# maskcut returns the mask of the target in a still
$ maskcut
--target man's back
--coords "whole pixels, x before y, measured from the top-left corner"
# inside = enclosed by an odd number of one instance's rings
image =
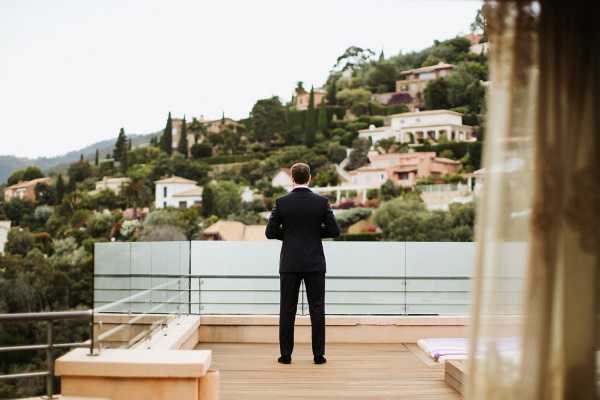
[[[309,188],[299,187],[277,200],[266,229],[266,236],[270,239],[278,239],[283,241],[280,257],[280,273],[291,272],[326,272],[326,266],[321,239],[327,237],[335,237],[339,235],[339,229],[328,202],[327,198],[314,193]]]

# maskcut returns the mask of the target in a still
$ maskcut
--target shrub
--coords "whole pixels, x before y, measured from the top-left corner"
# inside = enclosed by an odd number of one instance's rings
[[[212,147],[210,144],[204,143],[197,143],[193,145],[192,146],[190,150],[193,159],[201,159],[209,157],[213,156],[212,155]]]
[[[338,241],[378,241],[382,240],[383,236],[381,232],[360,232],[362,233],[344,234],[340,235],[339,237],[334,240]]]

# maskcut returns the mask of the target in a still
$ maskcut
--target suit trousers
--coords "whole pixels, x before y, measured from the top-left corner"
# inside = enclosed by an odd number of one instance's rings
[[[300,285],[302,280],[304,280],[308,299],[311,322],[312,340],[312,348],[314,356],[325,355],[325,272],[289,272],[291,273],[280,273],[280,309],[279,332],[280,349],[281,355],[287,355],[291,356],[294,344],[294,329]]]

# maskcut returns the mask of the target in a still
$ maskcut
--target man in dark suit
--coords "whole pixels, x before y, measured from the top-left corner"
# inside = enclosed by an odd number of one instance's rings
[[[266,238],[283,240],[280,255],[280,315],[279,338],[281,355],[277,361],[284,364],[290,364],[294,341],[294,328],[300,284],[304,280],[308,299],[312,330],[312,347],[315,364],[325,364],[325,280],[326,264],[321,239],[339,237],[340,231],[327,198],[314,193],[307,187],[310,180],[310,169],[307,164],[297,163],[290,168],[295,187],[290,193],[276,200],[266,228]]]

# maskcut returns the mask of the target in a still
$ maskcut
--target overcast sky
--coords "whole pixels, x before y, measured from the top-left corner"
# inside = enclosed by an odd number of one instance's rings
[[[0,153],[31,157],[57,155],[117,135],[120,126],[133,133],[147,133],[163,128],[168,110],[175,115],[218,117],[223,113],[234,118],[246,117],[257,99],[277,95],[288,101],[297,81],[304,81],[306,87],[322,85],[337,56],[351,45],[371,48],[378,53],[383,48],[386,56],[427,47],[436,39],[446,39],[467,31],[481,1],[338,0],[268,0],[209,1],[149,0],[88,0],[54,1],[0,0]]]

